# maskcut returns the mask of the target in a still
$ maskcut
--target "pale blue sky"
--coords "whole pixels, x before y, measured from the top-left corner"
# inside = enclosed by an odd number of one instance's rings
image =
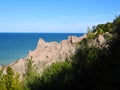
[[[116,16],[120,14],[120,0],[0,0],[0,32],[64,32],[83,33],[87,31],[87,26],[91,26],[96,25],[100,23],[105,23],[109,21],[112,21],[115,17]]]

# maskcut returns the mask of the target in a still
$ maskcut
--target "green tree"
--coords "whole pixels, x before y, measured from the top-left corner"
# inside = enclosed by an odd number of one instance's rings
[[[36,79],[37,77],[38,79],[39,75],[36,71],[36,67],[37,69],[36,65],[35,65],[33,60],[32,57],[31,58],[26,60],[26,73],[24,79],[24,83],[23,81],[24,85],[24,89],[26,90],[30,90],[31,83],[32,85],[33,83]]]
[[[2,75],[1,84],[0,85],[2,86],[1,90],[22,90],[23,89],[21,84],[19,80],[19,75],[14,73],[14,72],[11,67],[7,67],[6,74],[4,74]]]
[[[35,65],[33,65],[34,61],[32,60],[32,56],[31,58],[26,60],[26,77],[30,77],[32,74],[33,76],[33,74],[35,70]]]
[[[87,28],[87,38],[90,40],[92,40],[95,36],[92,30],[91,30],[89,26]]]
[[[113,28],[115,31],[115,33],[116,31],[120,39],[120,15],[118,16],[117,16],[115,20],[113,22]]]
[[[112,32],[114,32],[113,28],[113,24],[109,22],[105,24],[105,28],[106,32],[114,33]]]
[[[71,69],[71,65],[70,63],[66,61],[67,62],[54,63],[49,67],[48,67],[45,69],[40,77],[34,77],[34,81],[28,84],[30,88],[30,90],[62,90],[62,88],[66,86],[66,84],[69,80],[69,83],[72,77],[70,73],[69,73]]]
[[[5,81],[3,78],[3,70],[4,69],[0,70],[0,90],[7,90],[6,86]]]
[[[13,82],[14,78],[12,77],[14,77],[14,73],[12,69],[9,67],[8,67],[6,72],[7,74],[6,75],[4,74],[3,78],[5,78],[5,81],[7,90],[12,90],[13,86]]]
[[[104,30],[100,28],[97,28],[96,31],[95,37],[99,37],[97,36],[100,35],[104,34]]]

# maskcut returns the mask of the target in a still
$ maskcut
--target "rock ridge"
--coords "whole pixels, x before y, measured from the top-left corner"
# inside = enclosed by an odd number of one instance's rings
[[[85,33],[84,35],[80,37],[72,36],[68,36],[68,39],[64,40],[63,39],[60,43],[53,41],[55,42],[45,42],[41,37],[38,41],[38,43],[36,49],[32,51],[29,51],[28,56],[17,61],[12,63],[7,66],[5,66],[4,73],[6,69],[6,67],[10,66],[15,72],[19,73],[21,77],[26,73],[26,62],[28,58],[29,60],[32,56],[32,60],[34,61],[33,65],[34,63],[37,67],[36,71],[40,73],[44,70],[42,69],[49,66],[53,63],[60,62],[66,61],[64,60],[69,60],[69,59],[75,52],[77,47],[77,43],[82,41],[82,40],[86,38],[87,40],[87,36]],[[107,35],[111,36],[110,35],[109,33],[104,33],[106,34],[100,35],[94,39],[90,42],[88,42],[89,47],[90,46],[93,45],[99,48],[106,47],[107,45],[107,41],[105,37]],[[1,70],[3,68],[1,67],[0,67]]]
[[[69,58],[73,53],[74,55],[74,53],[76,49],[76,43],[80,42],[83,38],[86,38],[86,34],[80,37],[72,36],[68,36],[68,39],[64,40],[63,39],[60,43],[53,41],[55,42],[45,42],[41,37],[38,41],[38,43],[36,49],[32,51],[29,51],[28,56],[17,61],[12,63],[13,64],[10,64],[7,66],[6,67],[10,66],[14,71],[20,74],[21,77],[24,73],[25,75],[26,68],[25,63],[26,65],[26,60],[32,57],[32,58],[34,62],[33,65],[34,63],[37,67],[37,71],[40,72],[42,71],[44,67],[50,66],[52,63],[66,61],[64,60],[69,59]]]

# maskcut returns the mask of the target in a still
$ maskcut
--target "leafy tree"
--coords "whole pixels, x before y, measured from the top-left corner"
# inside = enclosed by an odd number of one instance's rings
[[[7,90],[6,87],[5,82],[3,78],[3,70],[0,70],[0,90]]]
[[[45,69],[42,75],[43,76],[37,77],[36,76],[34,82],[29,83],[29,86],[31,90],[49,90],[47,89],[56,90],[60,90],[65,86],[66,82],[71,80],[72,77],[71,76],[69,73],[71,68],[71,64],[67,62],[63,62],[59,63],[54,63],[49,67]]]
[[[14,72],[11,67],[7,67],[6,74],[3,74],[2,77],[0,85],[2,87],[0,89],[3,90],[22,90],[23,89],[21,84],[19,80],[19,75],[14,73]]]
[[[115,31],[115,33],[116,31],[118,35],[120,38],[120,15],[118,16],[117,16],[115,20],[113,22],[113,27]]]
[[[35,65],[33,65],[34,61],[32,60],[32,56],[31,58],[26,60],[26,77],[30,77],[34,72],[35,68]]]
[[[91,27],[87,27],[87,38],[91,40],[93,39],[95,35],[94,34],[90,28]]]
[[[30,86],[33,86],[31,85],[36,79],[36,78],[40,77],[39,76],[37,72],[36,71],[36,65],[35,65],[33,60],[32,57],[31,58],[26,60],[26,73],[24,79],[23,83],[24,81],[24,89],[26,90],[30,90]]]
[[[110,33],[114,32],[113,28],[113,24],[108,22],[108,23],[105,24],[105,26],[106,32],[110,32]]]

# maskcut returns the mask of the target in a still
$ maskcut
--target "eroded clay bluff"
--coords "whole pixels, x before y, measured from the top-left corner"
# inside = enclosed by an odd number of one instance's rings
[[[62,40],[60,43],[56,42],[46,42],[42,39],[40,38],[37,45],[36,49],[34,51],[30,51],[27,57],[21,59],[8,65],[9,66],[12,68],[13,68],[14,71],[19,73],[21,75],[25,73],[26,69],[26,60],[32,57],[32,60],[35,62],[32,64],[35,64],[37,68],[37,71],[40,72],[42,71],[44,67],[49,66],[54,62],[54,63],[57,62],[66,61],[64,60],[69,59],[69,57],[73,54],[74,54],[76,47],[76,43],[80,41],[84,38],[86,38],[86,34],[80,37],[72,36],[68,36],[68,39],[66,40]]]
[[[69,60],[70,56],[72,56],[74,54],[77,47],[77,43],[81,41],[82,40],[88,36],[85,33],[83,36],[79,37],[73,36],[69,36],[67,40],[62,40],[60,43],[56,42],[46,42],[42,39],[40,38],[37,45],[36,49],[34,51],[30,51],[28,54],[28,56],[17,61],[12,63],[7,66],[4,67],[6,67],[10,66],[14,71],[20,74],[21,77],[24,73],[25,75],[26,69],[26,60],[31,58],[32,56],[32,60],[35,62],[32,64],[36,65],[36,71],[40,73],[41,73],[44,68],[51,65],[52,63],[66,61],[64,60]],[[104,47],[106,47],[107,46],[105,36],[107,34],[108,35],[110,34],[106,33],[104,34],[102,35],[100,35],[91,41],[89,42],[88,43],[89,46],[93,45],[99,48]],[[5,73],[5,68],[4,71]]]

